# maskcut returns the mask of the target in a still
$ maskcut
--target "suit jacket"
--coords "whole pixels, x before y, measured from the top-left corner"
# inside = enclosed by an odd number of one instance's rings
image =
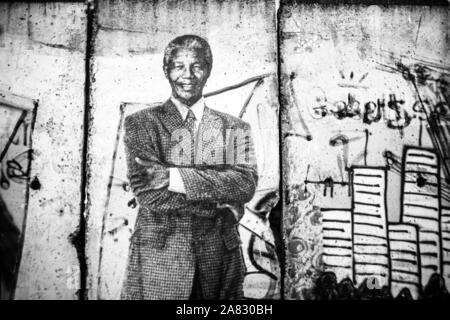
[[[242,120],[206,107],[198,129],[196,143],[192,145],[192,139],[177,109],[169,99],[163,105],[144,109],[126,117],[124,141],[127,155],[128,177],[131,188],[137,199],[139,209],[134,232],[131,238],[127,273],[122,295],[122,299],[188,299],[191,292],[194,273],[198,269],[203,295],[206,299],[237,299],[243,297],[242,285],[245,269],[240,248],[240,240],[236,226],[237,222],[232,212],[218,207],[218,202],[242,206],[253,197],[257,182],[256,162],[249,125]],[[178,168],[186,190],[186,194],[170,192],[167,188],[152,190],[147,187],[146,169],[135,162],[135,156],[146,160],[155,157],[168,166]],[[192,163],[191,148],[195,148],[195,162]]]

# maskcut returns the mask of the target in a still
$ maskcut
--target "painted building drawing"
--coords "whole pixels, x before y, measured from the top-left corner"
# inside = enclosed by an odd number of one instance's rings
[[[420,7],[400,8],[394,12],[375,6],[345,6],[345,15],[328,6],[316,6],[313,10],[306,5],[290,4],[282,9],[282,117],[284,152],[283,162],[285,182],[284,220],[285,240],[288,249],[286,262],[285,295],[288,299],[355,299],[396,298],[417,299],[449,295],[450,281],[448,274],[448,209],[450,201],[449,150],[450,135],[449,98],[450,61],[447,54],[448,41],[444,28],[433,40],[436,46],[430,46],[425,32],[441,21],[445,25],[446,11],[435,8],[425,13]],[[328,21],[321,29],[311,22],[326,16]]]
[[[358,167],[351,168],[352,209],[332,209],[322,208],[323,238],[323,260],[324,270],[335,273],[338,283],[347,278],[357,286],[368,280],[372,282],[376,288],[389,287],[393,296],[397,296],[404,290],[408,290],[411,297],[417,299],[433,275],[442,278],[448,287],[450,279],[442,273],[446,264],[441,258],[447,251],[442,246],[446,235],[440,231],[446,208],[440,208],[440,184],[437,175],[440,168],[437,154],[429,149],[414,147],[405,147],[402,171],[402,181],[403,199],[400,223],[391,223],[387,222],[386,201],[386,168]],[[331,244],[325,242],[332,240]]]

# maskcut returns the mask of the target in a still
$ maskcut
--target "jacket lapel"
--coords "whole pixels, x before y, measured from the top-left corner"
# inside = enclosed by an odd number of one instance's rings
[[[222,154],[218,148],[221,148],[223,153],[224,134],[221,117],[211,109],[205,106],[202,119],[199,125],[195,141],[195,164],[210,164],[223,162]],[[166,129],[170,136],[176,130],[185,128],[185,124],[180,113],[170,99],[163,104],[161,119],[161,123]],[[176,155],[171,156],[172,161],[177,165],[188,165],[189,151],[191,146],[188,139],[172,139],[174,150],[178,150]],[[215,155],[211,156],[213,149]]]
[[[176,107],[170,99],[168,99],[163,105],[161,120],[162,125],[167,129],[169,133],[172,133],[174,130],[179,129],[184,127],[184,122],[181,115]]]
[[[223,130],[222,121],[218,114],[211,109],[205,106],[203,117],[198,129],[196,141],[196,147],[195,158],[196,164],[211,164],[217,161],[217,157],[221,157],[218,148],[223,148],[223,141],[224,143],[223,134],[224,134]],[[213,149],[216,154],[213,156],[210,154]],[[218,161],[222,161],[220,158]]]
[[[185,124],[177,108],[169,98],[164,104],[160,116],[160,123],[165,129],[169,148],[166,156],[170,163],[179,166],[191,165],[191,140],[187,137],[188,131],[185,127]],[[186,129],[181,131],[180,129]]]

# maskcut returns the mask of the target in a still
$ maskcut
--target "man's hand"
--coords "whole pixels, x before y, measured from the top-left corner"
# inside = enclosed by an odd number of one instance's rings
[[[147,177],[147,181],[148,185],[151,189],[156,190],[169,186],[169,168],[163,165],[159,160],[155,159],[147,160],[143,160],[137,157],[135,159],[138,164],[146,168]]]
[[[238,204],[234,205],[232,204],[218,203],[217,206],[217,208],[221,209],[225,209],[226,208],[231,211],[234,215],[237,221],[240,221],[245,212],[243,206]]]

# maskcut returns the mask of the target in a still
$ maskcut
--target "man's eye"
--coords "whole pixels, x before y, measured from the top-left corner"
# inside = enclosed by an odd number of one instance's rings
[[[202,70],[204,68],[203,65],[194,65],[193,68],[195,70]]]
[[[173,66],[173,69],[180,70],[184,69],[183,68],[183,66],[181,65],[177,65]]]

